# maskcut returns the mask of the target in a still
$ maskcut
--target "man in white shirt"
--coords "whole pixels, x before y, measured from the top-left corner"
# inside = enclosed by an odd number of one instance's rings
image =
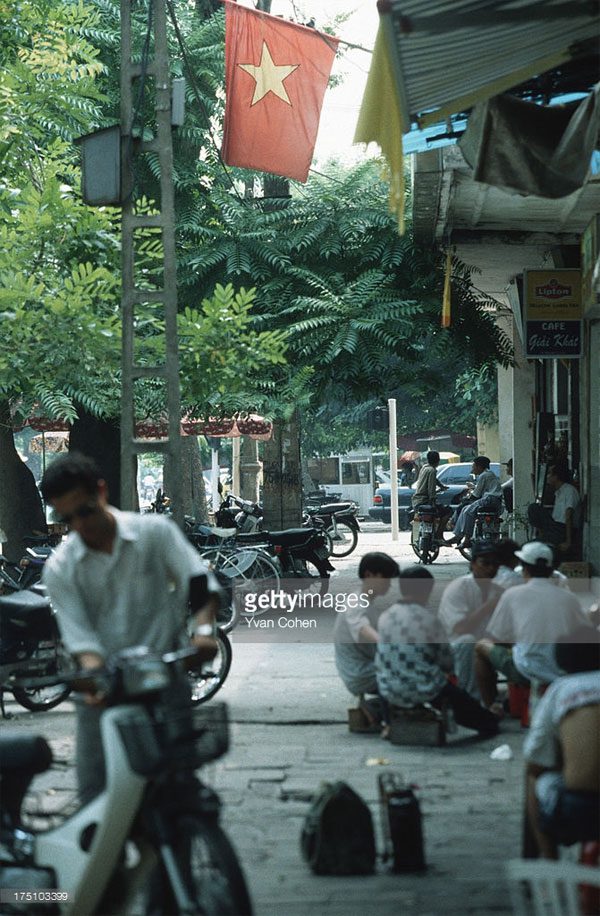
[[[493,582],[505,590],[515,585],[523,585],[526,581],[523,575],[523,568],[517,554],[520,546],[513,540],[506,537],[495,543],[500,563],[498,570]],[[569,581],[567,576],[557,570],[553,570],[549,580],[555,585],[569,590]]]
[[[502,589],[492,581],[498,569],[498,560],[494,543],[481,541],[473,544],[470,568],[471,572],[454,580],[447,585],[441,599],[439,609],[439,617],[448,635],[453,654],[455,671],[459,686],[468,692],[474,699],[479,699],[479,691],[474,669],[474,648],[476,640],[484,634],[485,626],[502,594]]]
[[[63,642],[82,670],[101,669],[112,654],[141,644],[161,654],[182,647],[190,614],[188,601],[194,618],[191,641],[198,651],[200,660],[210,660],[216,653],[214,614],[218,608],[219,587],[208,567],[172,521],[164,516],[121,512],[108,504],[107,486],[93,460],[76,452],[71,452],[50,464],[40,485],[44,499],[70,528],[70,534],[45,564],[43,580],[55,610]],[[104,763],[99,723],[105,697],[87,692],[77,704],[77,770],[81,802],[86,803],[102,791],[105,781]],[[182,681],[180,692],[183,698],[187,685]]]
[[[553,558],[551,546],[538,542],[530,542],[515,554],[522,561],[525,584],[512,586],[505,591],[486,627],[487,637],[479,641],[476,647],[476,673],[483,704],[489,708],[495,707],[497,671],[502,672],[511,683],[524,684],[533,679],[547,685],[562,674],[555,661],[554,646],[559,638],[588,623],[576,597],[570,592],[555,586],[551,581]]]
[[[540,539],[554,546],[563,556],[572,553],[574,549],[576,532],[581,522],[580,518],[581,500],[578,491],[569,481],[570,476],[567,467],[558,463],[548,468],[547,479],[549,486],[553,488],[555,492],[554,506],[550,509],[535,503],[528,506],[528,517],[530,522],[539,532]]]
[[[558,858],[557,844],[569,845],[599,839],[600,829],[600,635],[588,626],[560,640],[556,647],[556,665],[568,673],[553,682],[536,707],[523,749],[527,765],[527,812],[530,826],[542,857],[552,859]]]
[[[458,545],[462,542],[462,547],[470,547],[477,512],[482,509],[496,511],[500,509],[502,501],[502,490],[499,478],[490,469],[490,460],[485,456],[479,456],[474,459],[472,469],[473,473],[476,477],[476,483],[470,495],[470,502],[462,508],[455,523],[454,532],[455,536],[446,542],[447,545]]]

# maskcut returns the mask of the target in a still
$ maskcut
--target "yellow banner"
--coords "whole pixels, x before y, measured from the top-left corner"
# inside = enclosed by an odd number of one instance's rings
[[[579,269],[557,269],[553,270],[525,270],[525,314],[526,320],[549,320],[554,321],[577,320],[582,317],[581,273]]]

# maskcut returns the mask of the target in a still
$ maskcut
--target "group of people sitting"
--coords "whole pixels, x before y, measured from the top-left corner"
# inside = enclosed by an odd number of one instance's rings
[[[431,606],[434,578],[423,565],[401,569],[386,553],[365,554],[359,565],[360,592],[368,597],[368,608],[357,607],[339,615],[334,632],[336,668],[349,691],[356,696],[372,695],[379,700],[384,735],[394,706],[404,710],[426,705],[451,708],[456,724],[472,729],[484,737],[497,734],[505,710],[497,689],[498,673],[510,683],[530,686],[533,697],[539,699],[524,750],[529,767],[529,806],[533,830],[542,856],[556,856],[556,843],[597,838],[599,830],[600,714],[600,635],[562,575],[553,569],[553,548],[537,540],[521,547],[507,539],[499,543],[473,542],[470,572],[447,584],[436,608]]]

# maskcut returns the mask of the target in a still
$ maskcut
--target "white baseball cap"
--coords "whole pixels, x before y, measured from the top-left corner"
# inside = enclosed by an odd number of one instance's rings
[[[552,567],[554,560],[553,549],[548,545],[539,541],[533,541],[525,544],[520,550],[515,551],[515,556],[519,558],[523,563],[533,566],[540,565]]]

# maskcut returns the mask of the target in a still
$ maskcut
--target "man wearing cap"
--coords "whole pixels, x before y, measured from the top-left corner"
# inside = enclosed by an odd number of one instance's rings
[[[477,456],[473,462],[472,471],[477,479],[474,487],[470,495],[470,502],[463,507],[455,523],[454,532],[455,536],[446,542],[447,545],[458,545],[464,540],[463,547],[470,547],[477,513],[480,509],[499,510],[501,506],[502,496],[502,490],[499,478],[490,469],[490,459],[485,456]]]
[[[479,699],[479,691],[474,669],[474,648],[476,640],[483,636],[487,622],[503,592],[501,587],[493,583],[499,564],[495,545],[488,541],[475,541],[472,546],[472,555],[469,574],[459,577],[448,584],[444,591],[440,602],[439,617],[447,632],[453,654],[455,672],[460,686],[476,699]]]
[[[580,496],[577,490],[569,481],[570,476],[567,467],[562,464],[555,464],[548,468],[547,483],[555,492],[554,506],[550,509],[535,503],[528,506],[528,517],[531,524],[538,530],[541,537],[550,544],[557,548],[560,553],[564,555],[569,554],[573,551],[575,539],[575,533],[580,524]]]
[[[486,637],[478,642],[475,649],[475,670],[483,704],[489,708],[495,708],[497,672],[503,673],[511,683],[525,684],[532,679],[547,685],[563,674],[555,661],[554,646],[559,638],[588,623],[576,597],[567,590],[556,587],[551,580],[553,568],[553,552],[551,546],[535,540],[514,553],[522,561],[522,573],[526,584],[513,586],[504,592],[486,628]]]

